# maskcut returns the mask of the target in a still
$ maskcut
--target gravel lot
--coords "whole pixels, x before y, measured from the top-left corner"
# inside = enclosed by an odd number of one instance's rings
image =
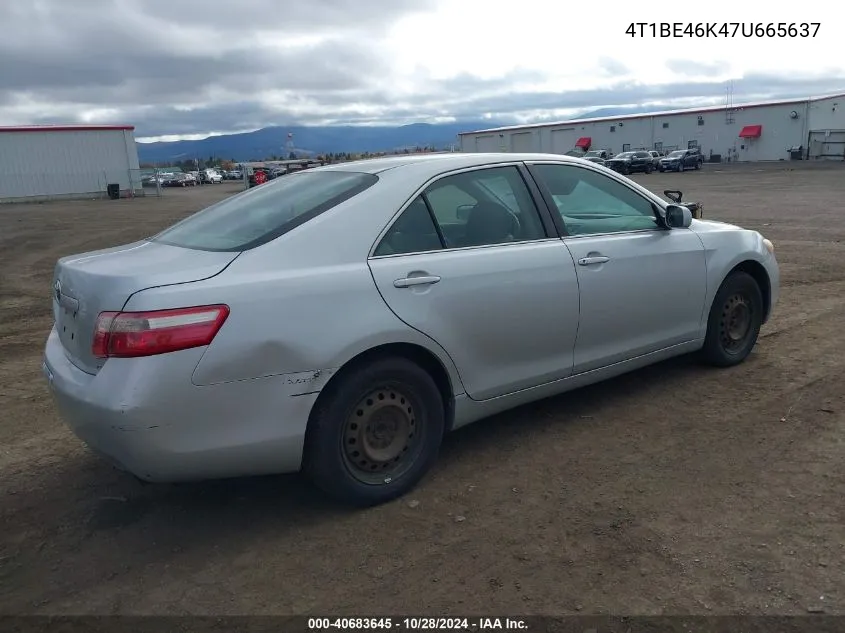
[[[0,209],[0,613],[31,614],[427,614],[490,613],[539,614],[599,613],[656,614],[803,614],[809,610],[845,614],[845,220],[845,169],[840,165],[788,169],[784,164],[634,177],[656,191],[679,187],[687,199],[704,202],[706,216],[758,229],[774,241],[783,274],[781,302],[748,363],[730,370],[711,370],[683,358],[481,422],[449,437],[436,470],[407,498],[367,511],[338,510],[295,476],[171,486],[141,484],[95,458],[59,421],[40,373],[41,350],[51,324],[49,301],[52,266],[58,256],[133,241],[238,189],[230,184],[169,191],[161,198],[6,205]]]

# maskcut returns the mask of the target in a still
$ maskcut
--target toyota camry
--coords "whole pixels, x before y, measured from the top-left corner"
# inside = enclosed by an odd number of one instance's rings
[[[664,199],[621,175],[581,159],[552,154],[450,154],[391,157],[332,165],[289,174],[219,202],[149,238],[131,244],[65,257],[56,264],[52,287],[54,324],[46,343],[43,370],[64,420],[79,438],[104,459],[146,481],[165,482],[302,471],[330,495],[358,505],[378,504],[407,492],[433,467],[444,434],[490,415],[683,354],[697,354],[704,362],[725,368],[746,360],[778,299],[779,273],[772,243],[754,230],[692,217],[688,206]]]

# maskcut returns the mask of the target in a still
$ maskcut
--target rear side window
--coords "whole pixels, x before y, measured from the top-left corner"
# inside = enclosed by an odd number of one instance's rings
[[[378,181],[378,177],[367,173],[334,171],[307,171],[284,176],[224,200],[193,215],[167,229],[154,237],[153,241],[193,249],[213,251],[242,251],[257,247],[276,238],[371,187]]]

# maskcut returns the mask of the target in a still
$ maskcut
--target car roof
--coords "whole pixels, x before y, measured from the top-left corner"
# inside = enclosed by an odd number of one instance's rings
[[[308,171],[352,171],[376,174],[399,167],[413,169],[418,168],[420,172],[429,172],[433,167],[443,172],[468,167],[524,161],[551,160],[576,164],[583,164],[580,159],[559,154],[539,153],[474,153],[450,152],[440,153],[391,156],[340,163],[313,168]]]

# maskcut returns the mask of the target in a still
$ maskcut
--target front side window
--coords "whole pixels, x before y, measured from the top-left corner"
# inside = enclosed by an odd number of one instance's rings
[[[193,249],[215,251],[245,251],[268,242],[362,192],[375,184],[379,177],[368,173],[333,171],[310,171],[290,175],[230,197],[191,216],[153,237],[152,241]]]
[[[374,255],[405,254],[425,252],[442,248],[457,248],[518,242],[543,239],[547,236],[531,194],[518,169],[512,166],[476,170],[444,177],[432,184],[412,202],[390,228],[375,250]]]
[[[610,177],[592,170],[568,165],[535,165],[531,170],[549,190],[569,236],[623,232],[658,228],[652,202]]]

